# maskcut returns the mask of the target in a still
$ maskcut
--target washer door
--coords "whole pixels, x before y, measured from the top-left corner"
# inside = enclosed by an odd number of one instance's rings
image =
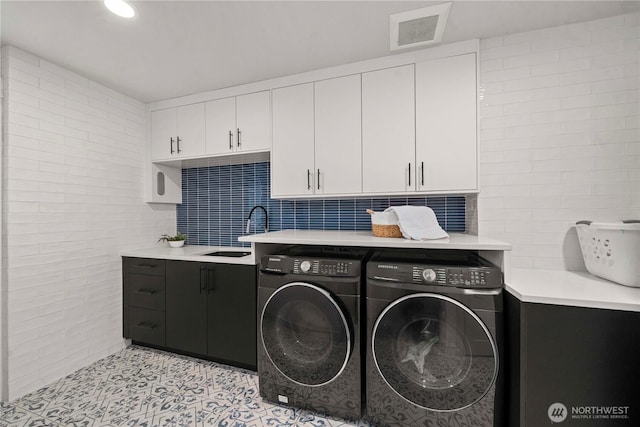
[[[380,314],[373,329],[372,344],[373,357],[377,368],[388,385],[405,400],[422,408],[437,411],[453,411],[468,407],[482,398],[495,382],[498,370],[498,358],[496,345],[484,323],[468,308],[456,300],[437,294],[422,293],[406,296],[393,302]]]
[[[352,346],[350,329],[345,314],[329,292],[312,284],[300,282],[293,282],[277,289],[266,302],[261,317],[262,342],[268,356],[275,367],[285,376],[296,383],[307,386],[319,386],[327,384],[340,375],[344,369],[350,356]]]

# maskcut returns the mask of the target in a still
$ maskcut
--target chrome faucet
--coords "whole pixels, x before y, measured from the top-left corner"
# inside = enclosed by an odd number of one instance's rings
[[[247,221],[246,230],[246,234],[250,234],[251,217],[254,211],[259,208],[263,210],[265,215],[264,233],[268,231],[268,215],[267,211],[264,207],[260,205],[255,205],[251,210],[248,216]]]

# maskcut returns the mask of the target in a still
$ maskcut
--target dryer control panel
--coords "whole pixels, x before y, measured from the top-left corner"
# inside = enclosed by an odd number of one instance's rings
[[[394,252],[390,254],[376,254],[367,265],[367,278],[395,282],[435,285],[465,288],[503,288],[503,282],[501,270],[475,254],[467,254],[463,258],[457,253],[455,258],[447,257],[440,259],[432,253],[424,252],[411,252],[406,254]]]

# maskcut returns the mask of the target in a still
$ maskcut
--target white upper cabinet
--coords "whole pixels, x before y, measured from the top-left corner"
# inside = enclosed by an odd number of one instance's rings
[[[229,163],[239,160],[228,155],[270,152],[271,170],[271,197],[279,198],[341,197],[468,193],[478,191],[477,108],[477,65],[478,39],[299,74],[191,96],[152,105],[151,122],[151,160],[166,167],[190,167],[204,157],[224,157]],[[154,200],[177,199],[175,171],[168,169],[166,173],[159,169],[152,178],[157,191],[152,195]],[[189,105],[164,108],[177,102],[193,102]],[[266,156],[252,154],[241,159],[262,158]],[[192,162],[182,162],[187,159],[199,159]]]
[[[363,193],[393,193],[415,191],[415,115],[414,64],[368,72],[362,74],[362,145]]]
[[[272,197],[294,197],[320,195],[360,194],[362,190],[361,157],[361,80],[359,74],[277,89],[272,92],[273,112],[272,178]]]
[[[271,128],[270,91],[264,91],[236,97],[236,120],[237,124],[236,131],[236,145],[237,151],[268,151],[271,147]]]
[[[205,114],[204,103],[199,103],[155,111],[151,113],[152,140],[152,160],[156,161],[197,156],[205,153]]]
[[[333,195],[346,194],[357,194],[362,192],[361,117],[361,77],[360,74],[314,82],[315,96],[315,194]]]
[[[205,105],[206,117],[206,154],[226,154],[234,151],[236,143],[235,141],[236,129],[236,102],[235,97],[207,101]]]
[[[418,169],[418,190],[427,192],[440,191],[470,191],[477,190],[477,142],[476,57],[475,53],[472,53],[441,59],[416,63],[416,158]]]
[[[299,85],[275,89],[272,92],[273,140],[271,156],[271,193],[273,197],[313,195],[314,184],[314,102],[313,83]]]
[[[214,155],[241,152],[268,151],[271,146],[271,129],[270,96],[269,90],[244,95],[210,101],[206,102],[206,154]]]

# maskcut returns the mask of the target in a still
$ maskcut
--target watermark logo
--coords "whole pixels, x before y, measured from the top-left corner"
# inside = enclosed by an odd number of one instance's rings
[[[568,417],[568,412],[567,408],[564,404],[560,403],[554,403],[549,406],[547,413],[550,420],[554,423],[559,423],[564,421]]]
[[[572,420],[581,420],[581,422],[588,420],[626,420],[630,419],[630,406],[571,406],[570,410],[562,403],[557,402],[549,405],[547,412],[548,417],[552,423],[560,423],[564,421],[568,418]]]

